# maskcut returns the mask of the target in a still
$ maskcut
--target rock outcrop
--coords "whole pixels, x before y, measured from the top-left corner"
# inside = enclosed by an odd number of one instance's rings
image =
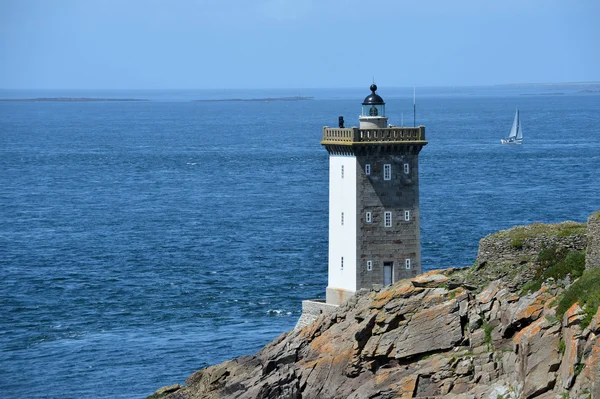
[[[586,251],[586,225],[570,225],[568,234],[555,234],[537,225],[535,237],[519,233],[518,243],[508,232],[486,237],[481,242],[478,260],[471,268],[432,271],[378,291],[361,291],[331,314],[321,315],[315,323],[283,334],[254,355],[242,357],[200,370],[188,378],[186,387],[175,387],[155,393],[154,398],[186,399],[199,398],[403,398],[421,397],[470,398],[600,398],[600,307],[590,311],[591,302],[575,301],[562,313],[569,286],[577,286],[575,273],[541,281],[540,287],[527,291],[529,280],[542,278],[545,265],[540,253],[545,250],[565,260],[565,251]]]

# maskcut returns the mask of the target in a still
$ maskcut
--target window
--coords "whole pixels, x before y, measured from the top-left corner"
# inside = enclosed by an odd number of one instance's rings
[[[365,219],[366,223],[372,223],[372,213],[370,212],[366,212],[365,217]]]
[[[391,164],[384,164],[384,180],[391,180]]]
[[[344,225],[344,212],[342,212],[341,215],[341,225]]]
[[[343,180],[344,176],[344,165],[341,165],[341,177]]]
[[[385,212],[384,217],[384,222],[385,227],[391,227],[392,225],[392,212]]]
[[[341,270],[343,270],[344,264],[344,259],[345,258],[341,257]]]
[[[370,164],[366,164],[365,167],[365,173],[366,175],[370,175],[371,173],[371,166]]]
[[[404,220],[406,221],[410,221],[410,212],[411,211],[407,210],[405,211],[404,212]]]
[[[370,260],[366,262],[367,266],[367,271],[372,271],[373,269],[373,265],[371,260]]]
[[[405,268],[407,269],[411,269],[411,261],[410,259],[406,259],[405,262]]]
[[[409,174],[410,171],[410,167],[408,163],[405,163],[404,166],[404,172],[405,174]]]

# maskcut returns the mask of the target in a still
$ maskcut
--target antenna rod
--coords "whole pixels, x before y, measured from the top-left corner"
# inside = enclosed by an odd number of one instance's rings
[[[414,123],[414,127],[416,127],[416,86],[413,86],[413,113]]]

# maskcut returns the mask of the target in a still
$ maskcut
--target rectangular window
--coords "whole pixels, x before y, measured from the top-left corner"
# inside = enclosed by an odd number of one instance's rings
[[[344,212],[342,212],[341,215],[341,225],[344,225]]]
[[[344,259],[345,258],[341,257],[341,268],[343,271],[344,263]]]
[[[372,271],[373,267],[372,261],[370,260],[366,262],[367,266],[367,271]]]
[[[410,212],[411,211],[407,210],[405,211],[404,212],[404,220],[406,221],[410,221]]]
[[[370,212],[366,212],[365,217],[365,219],[366,223],[372,223],[372,213]]]
[[[366,164],[365,167],[365,173],[366,175],[370,175],[371,173],[371,166],[370,164]]]
[[[404,166],[404,172],[405,174],[409,174],[410,171],[410,167],[408,163],[405,163]]]
[[[385,227],[391,227],[392,225],[392,212],[385,212],[384,217],[384,222]]]
[[[344,176],[344,165],[341,165],[341,177],[343,180]]]
[[[384,180],[391,180],[391,164],[384,164]]]
[[[411,269],[411,261],[410,259],[406,259],[405,262],[405,268],[407,269]]]

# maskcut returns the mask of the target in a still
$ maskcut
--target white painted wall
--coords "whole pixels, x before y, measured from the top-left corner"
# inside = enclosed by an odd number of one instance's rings
[[[357,287],[356,277],[357,273],[357,262],[356,258],[357,234],[356,206],[357,196],[356,190],[357,186],[357,161],[355,156],[330,155],[329,186],[329,256],[328,279],[328,288],[356,291]],[[342,271],[340,265],[341,256],[344,258],[344,266]],[[344,212],[344,226],[341,225],[341,212]],[[342,164],[344,168],[344,177],[340,176]]]

